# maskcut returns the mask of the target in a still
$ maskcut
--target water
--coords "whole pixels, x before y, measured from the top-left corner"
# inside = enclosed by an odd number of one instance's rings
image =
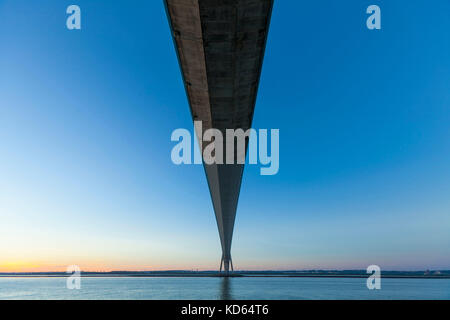
[[[131,278],[127,277],[101,278],[82,278],[80,290],[66,290],[66,278],[14,278],[6,277],[0,279],[0,299],[190,299],[194,300],[213,299],[336,299],[450,299],[450,279],[382,279],[382,290],[367,290],[365,278],[215,278]]]

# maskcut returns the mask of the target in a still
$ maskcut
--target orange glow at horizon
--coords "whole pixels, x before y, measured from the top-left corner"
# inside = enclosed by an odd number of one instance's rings
[[[14,261],[10,261],[8,262],[4,262],[0,263],[0,272],[32,272],[35,270],[39,270],[42,266],[38,263],[34,262]],[[40,271],[35,271],[38,272]]]
[[[62,265],[55,265],[34,261],[9,261],[7,262],[0,262],[0,273],[21,273],[44,272],[66,272],[67,267],[72,264]],[[179,266],[175,267],[170,267],[166,265],[140,266],[142,265],[120,265],[106,266],[105,264],[95,263],[83,263],[78,265],[83,272],[100,272],[123,271],[158,271],[181,270],[190,270],[193,269],[188,267],[184,268]],[[198,270],[209,270],[212,268],[198,268]]]

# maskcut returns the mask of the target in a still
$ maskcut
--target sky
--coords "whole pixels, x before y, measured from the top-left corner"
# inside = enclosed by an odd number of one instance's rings
[[[275,176],[260,176],[260,166],[247,166],[244,174],[233,239],[232,255],[235,269],[364,269],[373,263],[386,270],[450,269],[450,19],[450,1],[385,1],[320,1],[275,1],[254,120],[253,128],[280,129],[280,171]],[[181,74],[162,1],[0,0],[0,271],[65,271],[68,265],[78,265],[84,270],[99,271],[120,270],[218,270],[221,254],[220,243],[205,174],[201,165],[174,165],[169,156],[175,143],[169,140],[173,129],[193,127]],[[66,8],[73,3],[81,7],[82,30],[66,29]],[[366,8],[375,3],[381,8],[381,30],[366,29]]]

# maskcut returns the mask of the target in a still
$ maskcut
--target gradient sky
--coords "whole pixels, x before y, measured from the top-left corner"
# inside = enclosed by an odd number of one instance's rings
[[[232,254],[236,269],[364,268],[373,263],[385,269],[450,269],[450,19],[450,2],[446,0],[426,1],[277,1],[275,5],[254,120],[254,128],[280,128],[280,173],[275,176],[259,176],[259,166],[246,166],[235,227]],[[221,258],[220,243],[205,175],[202,166],[175,166],[170,159],[172,131],[177,128],[193,129],[189,109],[162,1],[0,0],[0,271],[65,270],[67,265],[77,264],[84,270],[217,269]],[[82,11],[82,31],[68,31],[65,26],[67,5],[78,4]],[[375,3],[382,9],[382,31],[367,30],[365,9]]]

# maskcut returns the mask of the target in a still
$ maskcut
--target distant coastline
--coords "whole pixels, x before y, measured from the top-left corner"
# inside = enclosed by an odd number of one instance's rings
[[[325,278],[366,278],[369,276],[365,270],[312,270],[298,271],[294,270],[288,271],[274,271],[270,270],[264,271],[250,271],[242,270],[230,273],[229,277],[305,277],[316,278],[320,277]],[[100,272],[81,272],[82,277],[222,277],[223,275],[216,271],[196,271],[172,270],[170,271],[122,271]],[[428,271],[385,271],[380,274],[384,278],[407,278],[430,279],[450,279],[450,270]],[[63,272],[2,272],[0,277],[66,277],[70,274]]]

